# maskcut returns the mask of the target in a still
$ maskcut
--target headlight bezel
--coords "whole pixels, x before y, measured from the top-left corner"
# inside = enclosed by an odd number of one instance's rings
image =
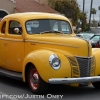
[[[61,65],[61,62],[59,58],[56,54],[51,54],[53,55],[50,55],[49,59],[49,63],[52,68],[56,70],[60,69]]]

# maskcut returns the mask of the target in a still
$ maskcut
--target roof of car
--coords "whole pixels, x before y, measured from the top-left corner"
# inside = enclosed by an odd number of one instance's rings
[[[18,13],[10,14],[4,17],[5,18],[17,18],[21,20],[28,19],[36,19],[40,18],[38,19],[42,18],[40,19],[45,18],[46,18],[50,19],[48,18],[53,19],[59,19],[64,20],[64,19],[69,21],[68,18],[67,18],[64,16],[60,14],[49,13],[39,12],[27,12],[23,13]]]
[[[96,33],[98,34],[93,34],[96,35],[100,35],[100,33]]]

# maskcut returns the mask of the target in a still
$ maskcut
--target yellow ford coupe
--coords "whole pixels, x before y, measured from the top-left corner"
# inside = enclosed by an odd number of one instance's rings
[[[64,16],[56,14],[33,12],[35,13],[19,13],[8,15],[1,20],[0,25],[0,74],[8,76],[13,78],[20,79],[24,82],[28,82],[29,86],[33,93],[38,94],[45,93],[48,89],[49,84],[64,84],[72,86],[87,86],[91,84],[96,88],[100,88],[100,49],[96,49],[96,48],[92,49],[91,44],[87,41],[83,39],[76,37],[72,28],[70,21]]]

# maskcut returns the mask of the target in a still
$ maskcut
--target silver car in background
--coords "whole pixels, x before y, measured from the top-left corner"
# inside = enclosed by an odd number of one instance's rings
[[[82,32],[78,34],[75,35],[78,37],[82,38],[86,40],[90,40],[90,39],[94,34],[95,33],[90,33]]]

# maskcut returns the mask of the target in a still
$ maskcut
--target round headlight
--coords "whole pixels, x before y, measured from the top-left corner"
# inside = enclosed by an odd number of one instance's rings
[[[49,62],[52,67],[56,70],[58,70],[60,67],[60,60],[57,55],[53,54],[49,57]]]

